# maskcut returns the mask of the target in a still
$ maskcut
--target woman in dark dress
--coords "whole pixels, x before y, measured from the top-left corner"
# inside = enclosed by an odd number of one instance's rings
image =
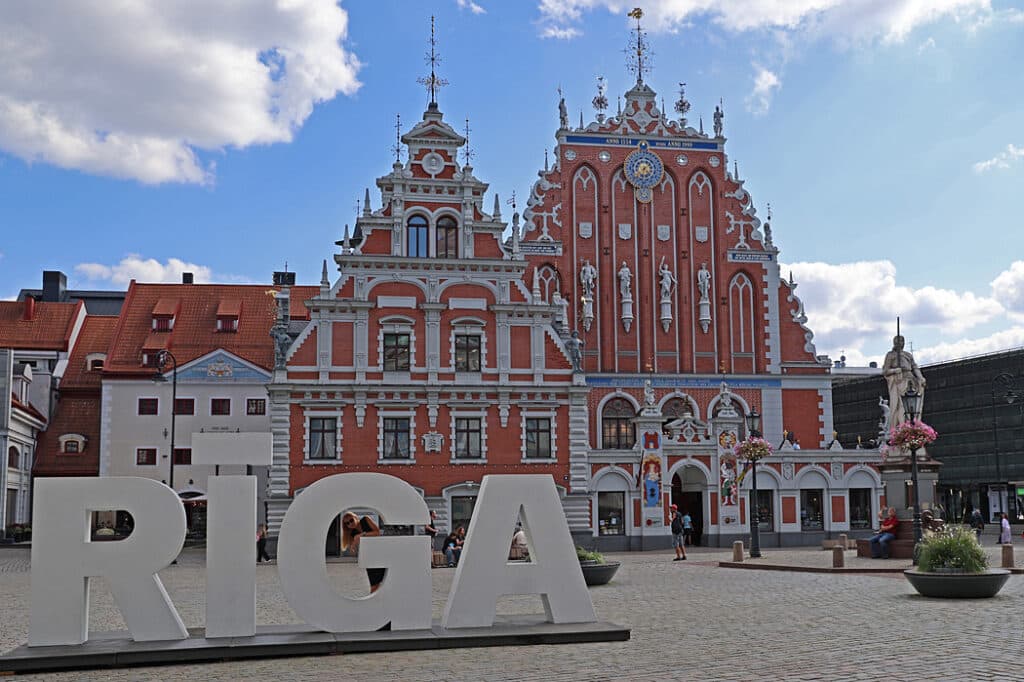
[[[381,535],[379,527],[370,517],[364,516],[360,519],[354,512],[346,512],[342,517],[341,547],[343,551],[351,547],[354,554],[358,552],[359,544],[361,537],[373,537]],[[377,591],[385,576],[386,568],[371,568],[366,570],[370,585],[371,594]]]

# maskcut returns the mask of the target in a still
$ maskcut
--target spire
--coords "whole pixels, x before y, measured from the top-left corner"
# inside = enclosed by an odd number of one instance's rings
[[[535,267],[533,273],[533,283],[532,290],[533,302],[537,303],[541,302],[541,292],[539,280],[539,269]]]
[[[621,96],[622,95],[617,95],[617,115],[620,119],[622,115]]]
[[[345,224],[342,243],[342,255],[350,253],[350,240],[349,225]]]
[[[738,182],[739,180],[738,167],[738,163],[735,159],[734,162],[734,166],[733,179]]]
[[[367,187],[365,191],[363,207],[363,216],[371,216],[370,200],[370,196],[369,189]]]
[[[549,149],[545,148],[544,153],[544,171],[546,174],[549,170],[548,151],[548,150]]]
[[[679,82],[679,97],[675,104],[674,108],[679,117],[679,122],[681,127],[684,128],[687,126],[687,120],[686,116],[691,108],[690,102],[686,99],[685,92],[686,82]]]
[[[436,95],[438,90],[449,84],[446,79],[438,77],[436,73],[437,67],[441,63],[441,58],[436,49],[435,17],[431,15],[431,33],[429,42],[430,50],[425,59],[426,63],[430,65],[430,73],[429,77],[421,77],[416,81],[426,87],[430,95],[429,109],[437,109]]]
[[[321,288],[329,288],[330,284],[328,276],[328,271],[327,260],[324,258],[322,267]]]
[[[494,201],[494,206],[493,213],[492,217],[496,220],[500,219],[501,215],[499,195],[495,192]]]
[[[605,94],[606,86],[604,76],[597,76],[597,88],[598,94],[592,99],[592,104],[596,112],[596,118],[599,123],[603,123],[605,119],[605,112],[608,107],[608,100]]]
[[[704,135],[703,123],[702,116],[700,116],[699,119],[699,134]]]
[[[632,31],[633,35],[626,50],[628,56],[627,67],[631,73],[635,74],[637,79],[637,85],[643,85],[643,75],[650,72],[652,55],[647,40],[646,34],[642,29],[640,21],[643,16],[643,10],[638,7],[629,12],[628,16],[635,19],[637,23],[636,28]]]
[[[770,203],[767,203],[767,218],[764,227],[765,240],[763,244],[767,247],[773,246],[772,228],[771,224],[772,216],[772,212]]]

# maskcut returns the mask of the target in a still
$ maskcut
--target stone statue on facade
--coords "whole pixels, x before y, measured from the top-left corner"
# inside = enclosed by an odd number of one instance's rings
[[[889,398],[889,406],[891,413],[889,428],[904,421],[906,416],[904,410],[902,397],[912,385],[922,397],[922,405],[926,382],[911,353],[903,350],[905,341],[903,336],[898,335],[893,338],[893,348],[886,355],[883,363],[882,372],[888,386]]]
[[[677,281],[673,274],[666,263],[663,257],[659,270],[660,286],[661,299],[669,299]]]
[[[592,265],[588,259],[583,259],[580,269],[580,280],[583,287],[583,294],[586,298],[593,299],[594,288],[597,277],[597,269]]]
[[[883,442],[887,439],[887,434],[890,427],[891,411],[888,400],[883,397],[879,397],[879,405],[881,412],[881,417],[879,421],[879,433]]]
[[[711,275],[707,268],[707,264],[705,261],[701,266],[697,273],[697,285],[701,301],[705,301],[709,300],[709,294]]]
[[[618,276],[620,283],[620,292],[623,299],[631,299],[631,282],[632,274],[625,260],[623,261],[621,267],[618,272]]]
[[[715,137],[722,137],[723,129],[723,123],[724,113],[720,105],[716,105],[715,111],[713,115],[713,128]]]
[[[275,324],[271,329],[270,334],[274,340],[275,358],[275,369],[285,369],[287,353],[292,341],[290,336],[287,331],[286,327],[280,324]]]
[[[552,295],[552,304],[558,307],[558,312],[555,320],[559,334],[563,336],[568,333],[568,301],[562,297],[559,291],[555,291]]]
[[[567,109],[564,97],[561,97],[559,103],[560,129],[569,129],[569,122],[568,118]]]
[[[579,337],[579,332],[574,330],[565,342],[567,348],[574,373],[582,372],[582,349],[584,342]]]
[[[656,403],[656,399],[651,379],[646,379],[644,383],[644,402],[647,407],[653,407]]]

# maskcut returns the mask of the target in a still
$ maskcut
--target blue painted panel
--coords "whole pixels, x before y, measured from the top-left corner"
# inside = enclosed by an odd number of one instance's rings
[[[251,368],[225,352],[219,352],[206,359],[178,372],[178,381],[194,381],[226,383],[248,383],[269,381],[270,373]]]
[[[755,378],[739,379],[707,378],[685,378],[649,377],[617,377],[589,376],[585,380],[588,386],[601,387],[640,387],[644,385],[645,381],[650,380],[653,387],[673,388],[677,387],[686,388],[719,388],[724,379],[729,388],[753,388],[757,389],[772,388],[781,388],[781,379],[771,378],[759,379]]]
[[[589,145],[636,147],[643,139],[653,148],[681,149],[715,151],[719,151],[721,147],[717,142],[665,139],[649,139],[638,137],[625,137],[619,136],[603,137],[576,135],[568,135],[565,143]]]

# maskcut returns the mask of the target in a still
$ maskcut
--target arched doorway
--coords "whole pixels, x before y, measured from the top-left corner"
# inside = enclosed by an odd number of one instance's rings
[[[685,465],[675,471],[672,480],[671,501],[677,505],[682,515],[689,514],[694,527],[693,538],[694,544],[700,545],[705,531],[705,523],[704,514],[707,479],[702,470],[696,466],[690,465]]]

